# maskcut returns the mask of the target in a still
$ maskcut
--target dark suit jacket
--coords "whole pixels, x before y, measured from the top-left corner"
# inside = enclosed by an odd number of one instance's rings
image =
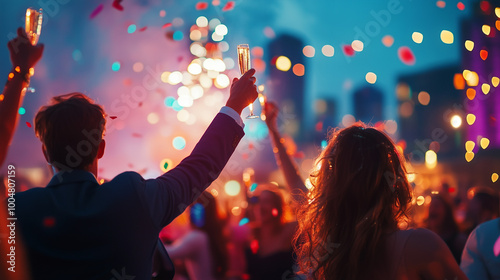
[[[151,279],[152,258],[160,230],[176,217],[216,179],[229,159],[243,135],[243,129],[229,116],[219,112],[191,154],[187,157],[175,168],[155,179],[146,180],[140,175],[134,172],[123,172],[109,182],[99,185],[92,173],[80,169],[55,175],[46,188],[36,188],[16,194],[16,213],[18,226],[26,248],[34,279],[80,279],[127,280]]]

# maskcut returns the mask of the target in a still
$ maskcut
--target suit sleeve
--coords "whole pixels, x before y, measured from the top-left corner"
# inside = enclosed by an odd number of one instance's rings
[[[460,266],[461,268],[470,280],[480,279],[485,280],[490,278],[484,263],[481,252],[479,252],[478,240],[477,231],[477,227],[469,236],[462,254],[461,262]]]
[[[223,113],[218,113],[189,156],[182,160],[175,168],[155,179],[145,181],[144,189],[140,192],[147,207],[156,226],[163,227],[170,223],[173,219],[182,213],[219,175],[228,161],[244,134],[243,129],[233,118]]]

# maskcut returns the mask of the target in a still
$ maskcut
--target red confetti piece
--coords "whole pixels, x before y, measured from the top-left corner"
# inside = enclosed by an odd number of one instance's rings
[[[273,67],[274,65],[275,67],[276,63],[278,56],[274,56],[271,60],[271,62],[270,62]]]
[[[247,153],[243,153],[242,156],[242,157],[244,160],[248,160],[249,156]]]
[[[90,15],[90,19],[93,19],[95,17],[103,10],[104,6],[105,5],[101,4],[95,8]]]
[[[300,152],[296,152],[293,156],[295,158],[301,159],[305,158],[305,153],[302,151],[298,151]]]
[[[480,56],[482,60],[486,60],[488,56],[488,52],[485,50],[481,50],[480,52]]]
[[[486,14],[487,14],[491,13],[489,12],[490,8],[490,3],[487,1],[481,1],[480,3],[480,7],[482,11]]]
[[[253,254],[257,254],[259,247],[259,245],[258,240],[252,240],[250,246],[251,250]]]
[[[112,6],[116,9],[120,11],[123,11],[124,9],[122,5],[120,3],[123,1],[121,0],[114,0]]]
[[[167,28],[173,25],[171,24],[173,23],[168,22],[170,23],[166,23],[161,27],[163,28]]]
[[[208,8],[208,3],[206,2],[198,2],[195,7],[197,11],[198,10],[203,10]]]
[[[110,116],[111,119],[116,119],[118,117],[116,116]]]
[[[136,138],[142,138],[142,135],[138,133],[132,133],[132,136]]]
[[[28,122],[26,122],[26,125],[30,128],[33,126]]]
[[[275,218],[276,217],[278,216],[278,212],[277,208],[273,208],[272,210],[272,214]]]
[[[234,9],[235,4],[234,1],[229,1],[229,3],[228,1],[224,7],[223,7],[222,11],[229,11],[233,9]]]
[[[146,30],[147,28],[147,26],[145,26],[141,28],[137,31],[141,32]]]
[[[465,5],[461,2],[460,1],[457,5],[457,8],[460,10],[464,10],[465,9]]]
[[[343,45],[342,49],[343,49],[344,54],[347,56],[354,56],[355,52],[351,45]]]
[[[50,216],[43,218],[43,226],[49,228],[54,226],[55,224],[55,218]]]
[[[184,59],[183,58],[182,56],[178,56],[177,61],[180,62]]]
[[[400,60],[404,63],[408,65],[414,65],[416,60],[414,55],[410,48],[406,47],[407,46],[403,46],[398,49],[398,56]]]
[[[323,122],[321,121],[317,123],[316,122],[315,129],[315,130],[319,132],[323,130]]]
[[[138,107],[140,107],[144,104],[142,102],[139,102]]]
[[[249,143],[248,147],[250,150],[254,148],[254,147],[253,143]]]

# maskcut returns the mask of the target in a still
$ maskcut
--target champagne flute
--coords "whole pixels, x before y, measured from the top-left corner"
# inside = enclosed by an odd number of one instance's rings
[[[43,16],[42,9],[36,10],[32,8],[28,8],[26,11],[25,24],[25,30],[27,35],[30,42],[33,46],[37,45],[41,32]],[[34,88],[28,87],[26,90],[30,92],[35,92]],[[30,67],[30,75],[34,75],[34,69]]]
[[[240,67],[240,72],[242,75],[248,71],[251,67],[250,58],[250,53],[248,44],[241,44],[237,46],[238,59],[239,69]],[[249,106],[250,114],[245,118],[250,119],[259,118],[259,116],[253,114],[253,103],[250,103]]]

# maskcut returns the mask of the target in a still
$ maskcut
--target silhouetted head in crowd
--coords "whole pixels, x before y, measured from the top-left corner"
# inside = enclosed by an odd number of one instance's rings
[[[435,194],[431,196],[431,200],[428,211],[428,216],[425,222],[427,228],[433,231],[439,235],[445,234],[456,233],[460,230],[455,219],[453,203],[452,204],[451,198],[440,194]]]
[[[399,153],[393,141],[383,132],[360,123],[356,123],[350,127],[336,131],[331,136],[327,146],[318,157],[315,170],[310,175],[312,186],[306,202],[298,213],[299,230],[297,234],[298,244],[297,250],[301,271],[314,279],[377,279],[381,277],[376,274],[384,264],[385,248],[385,235],[397,230],[401,219],[407,218],[406,214],[411,202],[410,186],[407,180],[404,159]]]
[[[228,259],[227,242],[223,232],[224,222],[219,212],[216,200],[210,192],[205,191],[200,196],[190,207],[190,223],[193,228],[203,231],[208,235],[210,247],[212,253],[214,266],[213,269],[213,274],[223,279],[228,269]]]
[[[65,95],[57,96],[52,99],[49,105],[41,107],[35,117],[35,133],[42,143],[43,152],[48,163],[52,165],[58,172],[59,170],[68,171],[74,169],[81,169],[89,171],[93,173],[97,176],[97,160],[101,158],[104,153],[105,143],[103,136],[106,122],[105,117],[105,113],[102,107],[96,104],[88,97],[81,93],[71,93]]]
[[[466,215],[466,222],[468,223],[471,230],[481,223],[494,219],[499,217],[499,198],[497,193],[493,190],[489,188],[483,187],[476,187],[469,189],[468,194],[469,203],[468,203]]]

